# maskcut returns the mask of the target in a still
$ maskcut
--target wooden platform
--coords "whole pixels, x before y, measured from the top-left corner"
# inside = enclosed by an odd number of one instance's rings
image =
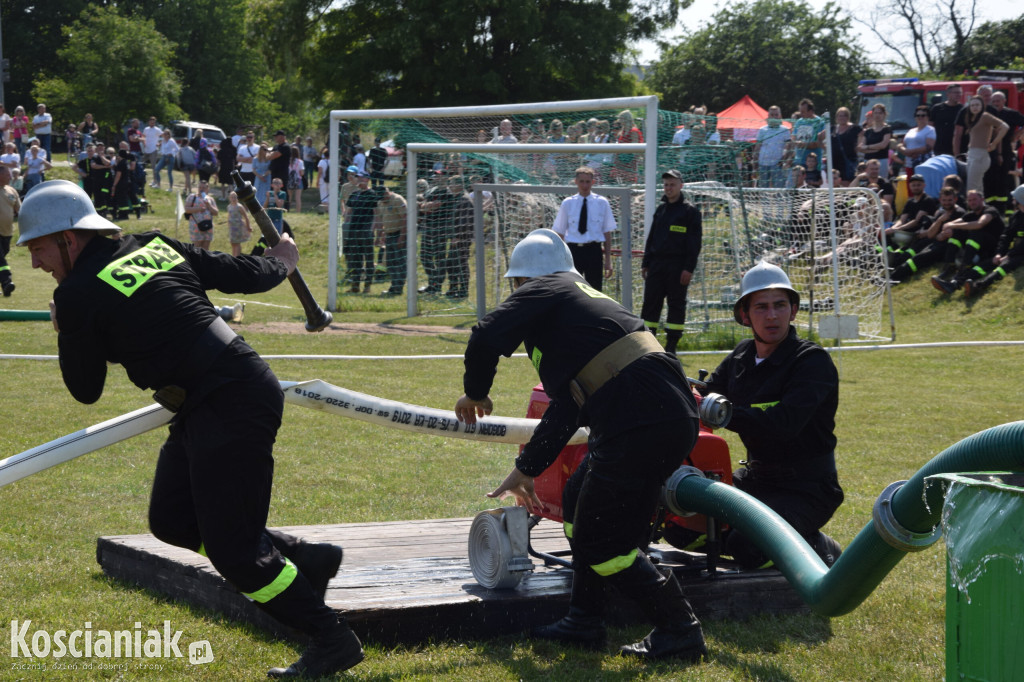
[[[514,633],[560,618],[567,608],[571,571],[563,568],[548,568],[534,558],[535,570],[514,590],[488,590],[476,584],[467,559],[467,539],[472,518],[290,527],[280,529],[310,541],[338,543],[345,551],[342,568],[329,585],[326,602],[345,615],[360,636],[383,643],[412,642],[449,637],[483,637]],[[153,590],[166,596],[224,613],[234,619],[251,622],[279,635],[292,636],[241,596],[199,554],[164,544],[148,534],[100,537],[96,557],[105,574]],[[782,613],[807,612],[807,608],[780,573],[771,570],[745,573],[720,568],[712,579],[682,565],[689,556],[658,545],[665,552],[663,564],[672,566],[682,581],[699,618],[743,618],[762,612]],[[541,553],[567,549],[560,524],[543,520],[531,533],[532,546]],[[631,603],[615,602],[615,623],[638,621],[640,614]]]

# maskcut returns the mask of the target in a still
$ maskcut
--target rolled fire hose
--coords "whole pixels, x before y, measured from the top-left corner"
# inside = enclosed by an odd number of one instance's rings
[[[532,571],[534,565],[528,555],[529,536],[528,513],[526,507],[507,507],[480,512],[471,523],[468,544],[468,559],[474,577],[481,586],[490,589],[509,589],[517,586],[527,571]]]
[[[529,440],[540,420],[488,416],[471,425],[456,421],[453,412],[381,399],[335,386],[319,380],[302,382],[281,381],[286,400],[291,403],[377,424],[427,434],[483,441],[519,444]],[[75,432],[0,461],[0,487],[85,454],[155,429],[170,421],[174,414],[155,404]],[[569,442],[575,444],[587,441],[587,432],[581,428]]]

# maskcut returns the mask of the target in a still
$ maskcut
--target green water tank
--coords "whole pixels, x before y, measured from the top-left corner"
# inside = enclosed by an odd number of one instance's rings
[[[947,550],[946,628],[946,681],[1010,682],[1024,679],[1024,473],[973,473],[968,474],[946,474],[929,477],[928,485],[941,484],[947,488],[942,514],[943,535]]]

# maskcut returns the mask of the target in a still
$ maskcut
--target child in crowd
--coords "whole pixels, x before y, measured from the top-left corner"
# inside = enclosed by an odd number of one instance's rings
[[[283,230],[283,216],[288,197],[287,193],[283,188],[283,181],[279,178],[273,178],[271,185],[271,189],[267,194],[265,204],[265,209],[268,216],[280,235]]]
[[[241,255],[241,245],[249,241],[252,234],[252,230],[247,211],[244,206],[239,203],[236,192],[232,191],[229,195],[228,216],[229,237],[233,256],[237,257]]]

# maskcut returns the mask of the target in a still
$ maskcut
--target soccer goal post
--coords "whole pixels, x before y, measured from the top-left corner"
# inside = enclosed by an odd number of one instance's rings
[[[423,124],[424,142],[453,141],[452,137],[470,138],[472,131],[481,126],[481,121],[495,121],[500,117],[531,117],[554,113],[612,112],[636,109],[643,111],[646,134],[643,151],[643,186],[647,188],[644,215],[652,215],[656,204],[658,137],[658,97],[651,96],[456,107],[395,109],[332,110],[330,114],[329,161],[329,178],[340,179],[340,126],[342,121],[364,121],[410,119],[431,123],[448,119],[468,121],[467,126],[455,126],[439,132]],[[329,227],[328,278],[327,306],[329,310],[337,311],[338,269],[342,237],[340,229],[339,184],[333,180],[329,186],[328,205]],[[495,148],[506,145],[492,145],[488,151],[495,154]],[[412,205],[416,194],[412,193],[407,198]]]

